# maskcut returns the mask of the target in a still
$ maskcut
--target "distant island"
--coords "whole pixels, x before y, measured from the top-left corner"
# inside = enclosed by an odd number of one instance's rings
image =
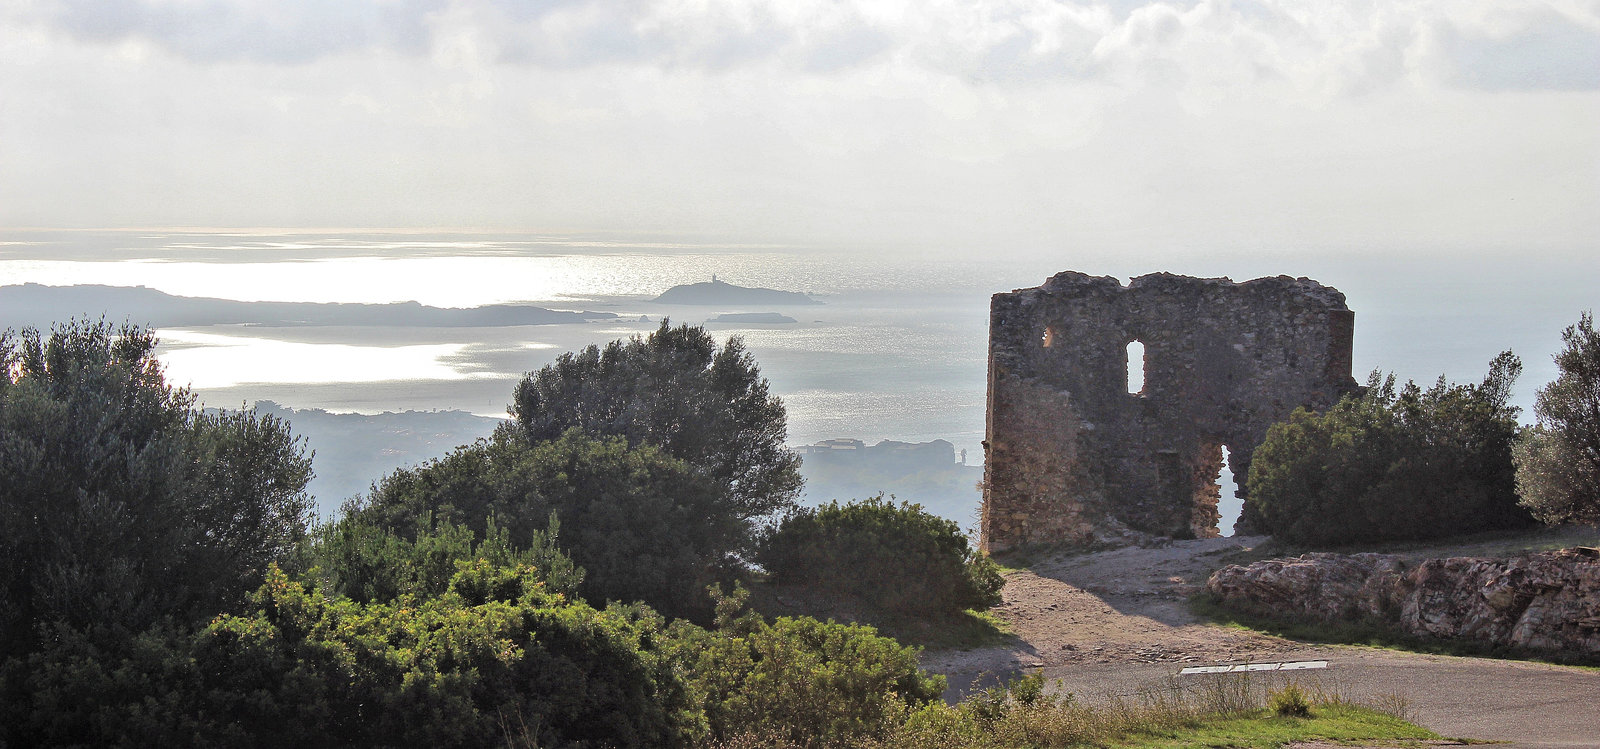
[[[798,323],[796,319],[774,312],[756,312],[752,313],[732,313],[722,314],[707,320],[708,323],[774,324],[789,324]]]
[[[235,324],[250,324],[271,327],[317,326],[453,328],[578,323],[618,317],[613,313],[558,311],[530,305],[501,304],[459,309],[426,306],[414,301],[382,304],[273,302],[247,302],[227,299],[176,296],[150,288],[89,285],[59,287],[31,283],[0,287],[0,320],[13,327],[31,326],[42,327],[77,316],[100,317],[159,327]]]
[[[707,305],[818,305],[823,304],[803,293],[753,287],[743,287],[720,281],[713,276],[712,281],[674,286],[653,300],[657,303],[668,304]]]

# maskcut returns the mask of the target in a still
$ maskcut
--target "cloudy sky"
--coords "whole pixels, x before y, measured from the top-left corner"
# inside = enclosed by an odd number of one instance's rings
[[[0,0],[0,227],[142,226],[391,227],[674,233],[751,242],[963,249],[1105,247],[1436,249],[1595,254],[1600,233],[1600,0],[1069,0],[856,0],[773,2],[750,0],[233,0]]]

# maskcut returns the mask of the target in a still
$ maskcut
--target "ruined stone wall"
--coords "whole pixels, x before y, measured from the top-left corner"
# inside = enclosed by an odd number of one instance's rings
[[[1356,387],[1351,377],[1353,316],[1340,292],[1305,278],[1273,277],[1238,283],[1225,279],[1198,279],[1162,273],[1138,277],[1125,287],[1117,279],[1064,271],[1041,286],[993,296],[991,312],[986,470],[981,524],[983,546],[995,551],[1026,543],[1091,544],[1130,530],[1176,538],[1217,536],[1217,485],[1224,445],[1230,449],[1233,470],[1242,488],[1252,453],[1269,426],[1303,405],[1322,410]],[[1144,384],[1140,393],[1128,393],[1128,343],[1144,344]],[[1247,532],[1253,519],[1245,516],[1240,523]]]

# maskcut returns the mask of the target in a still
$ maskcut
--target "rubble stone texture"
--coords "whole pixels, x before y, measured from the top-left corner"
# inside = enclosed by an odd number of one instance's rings
[[[1024,544],[1090,546],[1146,534],[1181,538],[1218,536],[1218,479],[1225,445],[1242,492],[1251,456],[1270,426],[1302,405],[1322,411],[1357,386],[1351,375],[1354,319],[1342,293],[1307,278],[1273,277],[1239,283],[1158,273],[1135,278],[1125,287],[1116,279],[1063,271],[1039,287],[994,295],[991,305],[985,484],[981,523],[982,546],[994,552]],[[1130,394],[1128,345],[1136,340],[1144,346],[1143,388]],[[1259,532],[1259,521],[1246,511],[1236,532]]]
[[[1600,549],[1576,548],[1500,559],[1460,557],[1424,560],[1410,565],[1397,555],[1310,553],[1297,558],[1266,560],[1245,566],[1231,565],[1215,572],[1207,582],[1207,589],[1228,606],[1279,618],[1331,621],[1374,621],[1414,635],[1446,639],[1468,639],[1490,644],[1553,652],[1600,654]]]

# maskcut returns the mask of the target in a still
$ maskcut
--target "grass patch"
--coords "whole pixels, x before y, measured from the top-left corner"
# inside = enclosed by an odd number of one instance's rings
[[[1322,681],[1244,674],[1170,682],[1141,689],[1131,695],[1110,695],[1091,704],[1057,688],[1049,689],[1037,673],[968,696],[960,705],[933,704],[911,714],[903,725],[859,746],[882,749],[1048,749],[1076,747],[1277,747],[1291,741],[1377,742],[1392,743],[1441,739],[1436,733],[1408,721],[1409,704],[1398,696],[1360,705],[1338,690],[1324,689]],[[1279,715],[1273,704],[1292,703],[1295,716]]]
[[[1339,742],[1417,742],[1442,739],[1438,734],[1394,716],[1369,708],[1351,705],[1327,705],[1313,708],[1308,717],[1285,717],[1263,710],[1244,716],[1206,720],[1192,728],[1133,737],[1111,745],[1152,749],[1174,749],[1195,747],[1276,748],[1291,742],[1316,740]]]

